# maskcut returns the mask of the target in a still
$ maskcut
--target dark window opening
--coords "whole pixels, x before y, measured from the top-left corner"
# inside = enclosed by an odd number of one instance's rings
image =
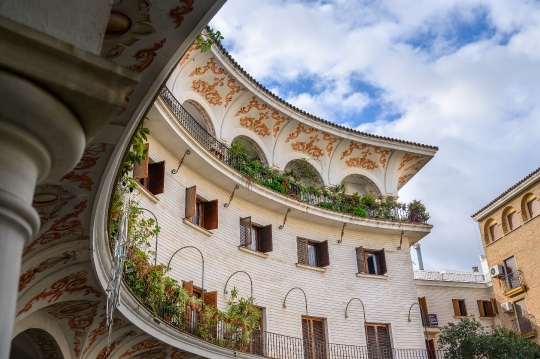
[[[257,225],[251,222],[251,217],[246,217],[244,218],[240,218],[240,245],[251,250],[265,253],[273,251],[272,236],[272,225],[264,226]]]
[[[147,150],[145,158],[141,159],[140,163],[135,162],[133,166],[133,176],[138,183],[154,195],[160,194],[164,192],[165,168],[165,161],[157,162],[152,161],[148,156],[149,150],[149,144],[146,144]]]
[[[452,299],[454,311],[454,315],[457,316],[467,316],[467,310],[465,302],[465,300],[461,299]]]
[[[316,242],[301,238],[297,238],[298,262],[300,264],[317,267],[325,267],[330,265],[329,258],[328,241]]]
[[[358,269],[358,273],[362,273],[376,275],[383,275],[387,273],[386,260],[384,249],[378,251],[365,249],[362,247],[357,247],[356,250],[357,261]]]
[[[185,213],[185,218],[188,219],[193,223],[205,229],[210,230],[218,228],[218,200],[207,201],[197,196],[196,190],[196,186],[192,187],[186,188]]]

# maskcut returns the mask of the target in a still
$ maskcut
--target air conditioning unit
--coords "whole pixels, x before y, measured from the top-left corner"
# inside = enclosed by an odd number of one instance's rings
[[[514,308],[511,302],[505,302],[501,304],[501,308],[503,313],[513,312],[514,310]]]
[[[491,277],[500,277],[504,276],[504,268],[502,265],[498,264],[490,268],[490,273]]]

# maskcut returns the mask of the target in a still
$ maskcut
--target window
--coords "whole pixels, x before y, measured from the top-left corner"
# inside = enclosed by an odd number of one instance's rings
[[[518,329],[518,334],[522,334],[530,332],[534,329],[528,311],[527,305],[525,299],[522,299],[515,302],[514,303],[516,317],[513,321],[514,325],[512,326],[516,329]]]
[[[240,218],[240,245],[252,250],[261,252],[265,253],[273,251],[272,236],[272,225],[264,226],[260,226],[253,224],[250,216],[245,218]]]
[[[509,290],[513,289],[520,286],[522,284],[518,269],[516,260],[514,256],[512,256],[504,260],[504,266],[506,275],[506,279],[508,286]]]
[[[537,198],[536,197],[531,200],[529,200],[526,204],[527,209],[528,213],[528,219],[531,219],[535,217],[540,214],[540,204]]]
[[[452,299],[453,304],[454,314],[456,316],[467,316],[467,310],[465,302],[465,300],[461,299]]]
[[[377,275],[383,275],[387,273],[386,259],[384,249],[376,251],[374,250],[365,249],[361,247],[356,248],[356,253],[358,269],[358,273],[363,273]]]
[[[325,348],[326,348],[325,342],[326,342],[324,319],[320,318],[306,317],[302,317],[302,328],[304,351],[304,359],[324,359],[326,356]]]
[[[365,326],[367,343],[368,355],[369,359],[388,359],[392,359],[392,351],[389,328],[388,324],[366,324]]]
[[[186,323],[188,328],[195,329],[196,327],[196,323],[201,320],[200,316],[202,312],[188,305],[184,313],[184,319]],[[183,287],[187,292],[190,297],[194,299],[202,299],[202,289],[193,286],[193,281],[184,281],[182,284]],[[210,292],[206,291],[204,293],[204,304],[212,306],[217,308],[217,291]]]
[[[218,200],[210,201],[206,201],[196,195],[196,186],[186,188],[185,214],[185,218],[205,229],[210,230],[218,228]]]
[[[480,317],[494,317],[495,313],[492,302],[491,300],[485,301],[479,300],[477,301]]]
[[[490,237],[491,235],[491,240],[493,241],[497,239],[499,239],[500,235],[499,234],[499,229],[497,224],[495,223],[489,227]]]
[[[149,157],[149,144],[146,144],[147,150],[145,157],[139,164],[135,162],[133,168],[133,176],[140,185],[144,187],[150,192],[155,195],[160,194],[164,192],[165,166],[165,161],[154,163]]]
[[[260,356],[264,356],[264,339],[265,341],[264,332],[264,307],[254,306],[254,309],[260,313],[259,324],[259,329],[256,329],[251,332],[251,336],[250,341],[248,347],[248,353]]]
[[[519,225],[519,221],[518,217],[517,212],[513,212],[507,215],[508,230],[510,231],[518,227]]]
[[[301,238],[297,238],[298,260],[299,264],[307,265],[317,267],[325,267],[330,265],[329,258],[328,241],[320,242],[316,242]]]

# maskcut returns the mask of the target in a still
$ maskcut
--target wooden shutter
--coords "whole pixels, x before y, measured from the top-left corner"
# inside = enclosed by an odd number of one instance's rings
[[[183,289],[185,289],[190,297],[193,296],[193,281],[183,281],[182,285]]]
[[[258,229],[259,233],[259,250],[264,253],[270,252],[273,251],[272,232],[272,225],[268,225],[268,226],[261,227]]]
[[[218,295],[217,291],[212,291],[214,292],[205,292],[204,295],[204,304],[208,306],[212,306],[217,308],[217,299]]]
[[[494,316],[499,314],[497,301],[495,300],[497,299],[493,298],[491,300],[491,307],[493,311]]]
[[[519,219],[517,214],[518,213],[514,211],[507,216],[508,223],[509,225],[509,229],[507,230],[512,230],[518,227],[519,225]]]
[[[391,348],[391,343],[389,329],[387,325],[380,325],[376,327],[377,331],[377,337],[378,345],[382,355],[382,358],[390,358],[392,357]]]
[[[486,315],[490,317],[494,317],[495,315],[495,313],[493,305],[492,300],[491,300],[487,302],[488,313]]]
[[[319,267],[325,267],[330,265],[329,257],[328,242],[329,241],[324,241],[317,244],[317,254],[318,258],[317,259],[317,263]]]
[[[529,219],[531,219],[533,218],[540,213],[540,203],[537,198],[535,198],[528,202],[527,203],[527,207],[529,214]]]
[[[429,313],[428,310],[426,297],[425,296],[423,297],[419,297],[418,299],[420,307],[422,311],[422,315],[426,315]]]
[[[479,300],[477,300],[477,303],[480,317],[485,317],[487,316],[484,309],[483,305],[483,301]]]
[[[377,341],[377,334],[376,327],[373,325],[367,325],[365,326],[366,332],[367,345],[370,353],[373,353],[374,349],[376,352],[377,346],[378,348]]]
[[[252,230],[252,226],[251,217],[246,217],[244,218],[240,218],[240,245],[245,246],[250,245],[252,240],[252,236],[251,232]]]
[[[196,215],[196,186],[191,186],[193,187],[186,188],[185,209],[185,218],[189,219]]]
[[[149,143],[145,144],[146,150],[145,158],[141,159],[140,164],[138,164],[135,160],[133,167],[133,176],[135,179],[144,178],[148,177],[148,171],[149,147]]]
[[[148,188],[151,193],[155,195],[160,194],[164,192],[165,170],[165,161],[151,164],[148,165]]]
[[[459,300],[457,299],[452,299],[452,302],[454,311],[454,315],[457,316],[461,316],[461,311],[459,305]]]
[[[386,262],[385,253],[384,249],[381,250],[377,252],[379,263],[380,274],[383,275],[387,273],[387,267]]]
[[[214,201],[203,202],[203,216],[204,220],[203,227],[208,230],[218,229],[218,200],[212,200]]]
[[[366,271],[365,260],[363,246],[356,248],[356,257],[358,269],[358,273],[365,273]]]
[[[297,238],[297,243],[298,259],[298,263],[301,264],[309,265],[308,254],[308,240],[304,239]]]

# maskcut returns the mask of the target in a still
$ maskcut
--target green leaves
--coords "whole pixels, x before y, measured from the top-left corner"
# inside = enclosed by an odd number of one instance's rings
[[[198,48],[201,52],[205,52],[211,49],[212,44],[217,43],[217,44],[221,44],[221,40],[225,39],[224,38],[219,31],[214,32],[212,29],[207,29],[204,35],[203,34],[199,34],[196,39],[196,43],[198,44],[197,50]]]
[[[146,157],[148,151],[148,147],[146,145],[147,140],[147,136],[149,133],[149,129],[144,127],[144,120],[140,126],[135,133],[132,139],[131,148],[127,154],[126,159],[123,165],[121,174],[123,178],[128,175],[128,173],[132,171],[136,162],[139,166],[141,164],[141,160]],[[149,119],[145,117],[145,121]]]

